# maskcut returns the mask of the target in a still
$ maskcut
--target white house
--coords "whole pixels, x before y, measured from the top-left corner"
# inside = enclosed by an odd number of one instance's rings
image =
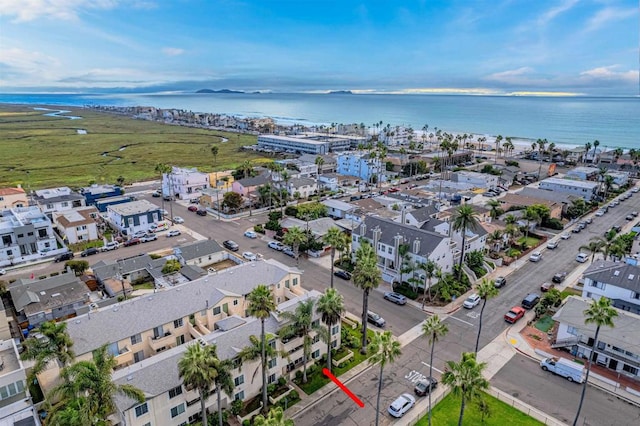
[[[115,229],[128,235],[131,235],[139,231],[148,231],[151,224],[156,223],[162,220],[162,215],[159,207],[152,203],[146,200],[140,200],[131,202],[107,206],[107,220]]]
[[[89,206],[59,213],[53,212],[53,221],[59,231],[64,237],[67,242],[71,244],[95,240],[99,239],[98,228],[95,218],[98,214],[98,210],[93,206]]]
[[[354,213],[357,207],[349,203],[343,201],[332,199],[326,199],[321,202],[327,207],[327,212],[329,216],[335,219],[339,219],[348,218]]]
[[[323,175],[319,175],[317,179],[318,185],[321,189],[322,188],[326,189],[330,191],[335,191],[338,189],[339,185],[338,175],[334,174],[325,174]]]
[[[494,189],[498,186],[499,182],[499,176],[486,173],[481,173],[469,171],[459,171],[452,174],[451,180],[455,182],[466,183],[474,186],[479,188],[488,189]]]
[[[566,179],[551,177],[540,181],[539,188],[542,189],[560,192],[578,196],[582,198],[587,202],[592,200],[597,195],[597,191],[599,186],[598,182],[585,181]]]
[[[287,191],[291,196],[299,195],[300,198],[306,198],[317,193],[318,189],[317,183],[315,179],[309,178],[300,177],[298,178],[291,178],[286,185]]]
[[[594,349],[596,325],[592,324],[585,324],[584,311],[590,307],[590,300],[571,295],[559,310],[552,318],[559,323],[556,338],[552,344],[552,348],[568,348],[572,355],[586,359],[593,357],[596,364],[637,380],[640,376],[640,332],[640,316],[624,310],[617,309],[618,316],[614,318],[614,327],[601,326],[597,345]]]
[[[444,272],[451,272],[454,260],[452,246],[450,238],[435,232],[429,231],[398,223],[391,220],[372,216],[367,216],[362,224],[354,229],[352,236],[352,252],[355,253],[365,239],[375,248],[378,258],[378,265],[382,272],[382,279],[388,282],[401,279],[402,252],[404,251],[414,264],[424,263],[429,259],[437,263]],[[418,269],[413,273],[419,277],[422,272]]]
[[[172,173],[163,173],[162,186],[163,195],[172,195],[182,199],[187,199],[196,198],[202,195],[202,190],[209,187],[209,173],[198,172],[196,168],[186,168],[172,167]]]
[[[610,298],[614,307],[640,315],[640,267],[630,264],[622,262],[613,262],[601,260],[597,260],[591,264],[583,274],[584,282],[582,297],[593,299],[603,297]]]
[[[74,192],[68,187],[50,188],[49,189],[37,190],[33,196],[34,203],[51,219],[53,212],[60,212],[70,210],[87,205],[84,196],[78,193]]]
[[[605,176],[611,176],[613,179],[614,184],[619,187],[626,185],[629,181],[629,174],[628,172],[618,171],[608,171]]]

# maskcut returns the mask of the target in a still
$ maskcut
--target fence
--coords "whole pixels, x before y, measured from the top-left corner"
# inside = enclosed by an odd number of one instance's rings
[[[547,425],[563,426],[566,424],[554,418],[547,415],[543,412],[493,387],[491,387],[487,392],[488,394],[526,414]]]

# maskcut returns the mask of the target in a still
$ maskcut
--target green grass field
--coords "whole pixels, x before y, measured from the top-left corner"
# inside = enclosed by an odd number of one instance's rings
[[[501,426],[508,424],[511,426],[536,426],[544,424],[537,420],[501,401],[487,394],[483,394],[483,397],[489,406],[489,411],[490,415],[483,420],[476,403],[467,404],[463,419],[463,425],[474,425]],[[461,400],[450,393],[432,409],[432,424],[439,426],[454,426],[458,424]],[[417,426],[424,426],[428,425],[428,418],[426,415],[418,421]]]
[[[63,107],[71,111],[68,115],[81,116],[78,120],[44,116],[42,111],[34,111],[31,106],[0,105],[0,144],[2,151],[0,158],[0,186],[13,186],[20,184],[27,188],[36,189],[63,185],[73,187],[86,186],[91,183],[115,183],[118,176],[123,176],[126,183],[160,178],[154,167],[159,163],[185,167],[195,167],[205,172],[214,170],[214,158],[210,150],[214,144],[220,147],[215,170],[224,170],[234,168],[246,160],[251,160],[258,164],[272,160],[252,152],[242,151],[240,146],[256,144],[256,136],[170,125],[105,113],[83,108]],[[87,134],[78,134],[77,129],[86,129]]]

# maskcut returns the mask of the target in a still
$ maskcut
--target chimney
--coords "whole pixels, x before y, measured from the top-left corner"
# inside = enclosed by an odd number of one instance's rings
[[[401,212],[401,223],[404,224],[405,224],[406,218],[406,209],[403,208]]]
[[[376,250],[377,252],[378,243],[380,239],[381,235],[381,229],[378,227],[376,227],[373,231],[373,244],[374,250]]]
[[[420,241],[419,239],[415,239],[413,243],[413,252],[414,254],[418,254],[420,250]]]

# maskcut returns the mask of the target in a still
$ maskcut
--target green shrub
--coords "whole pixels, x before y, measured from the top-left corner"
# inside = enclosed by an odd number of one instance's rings
[[[230,410],[233,415],[239,415],[243,407],[243,403],[242,400],[237,399],[239,400],[234,400],[231,404],[231,408]]]
[[[410,285],[410,284],[406,282],[402,282],[401,284],[399,283],[394,283],[393,286],[393,291],[394,291],[401,294],[410,299],[415,300],[418,296],[418,292],[413,289]]]
[[[511,160],[506,160],[505,163],[506,166],[510,166],[519,167],[519,163],[517,161]]]
[[[46,275],[42,275],[37,278],[41,280],[46,278],[48,277]]]
[[[149,257],[154,260],[161,258],[162,256],[158,254],[152,253],[151,254],[150,252]]]
[[[285,215],[294,217],[297,215],[298,211],[297,207],[295,206],[287,206],[285,209]]]
[[[286,384],[286,380],[285,377],[281,377],[278,379],[278,383],[280,386],[284,386]]]
[[[555,218],[550,218],[544,221],[543,220],[542,226],[555,230],[562,230],[564,227],[562,223],[559,219]]]
[[[50,274],[50,277],[57,276],[61,273],[59,272],[54,272]]]
[[[242,425],[245,426],[251,426],[251,421],[249,419],[245,419],[244,421],[243,419]]]
[[[264,226],[262,224],[258,224],[254,226],[254,231],[258,233],[264,234],[265,232]]]
[[[272,383],[267,386],[267,393],[270,395],[274,393],[276,389],[276,384]]]

